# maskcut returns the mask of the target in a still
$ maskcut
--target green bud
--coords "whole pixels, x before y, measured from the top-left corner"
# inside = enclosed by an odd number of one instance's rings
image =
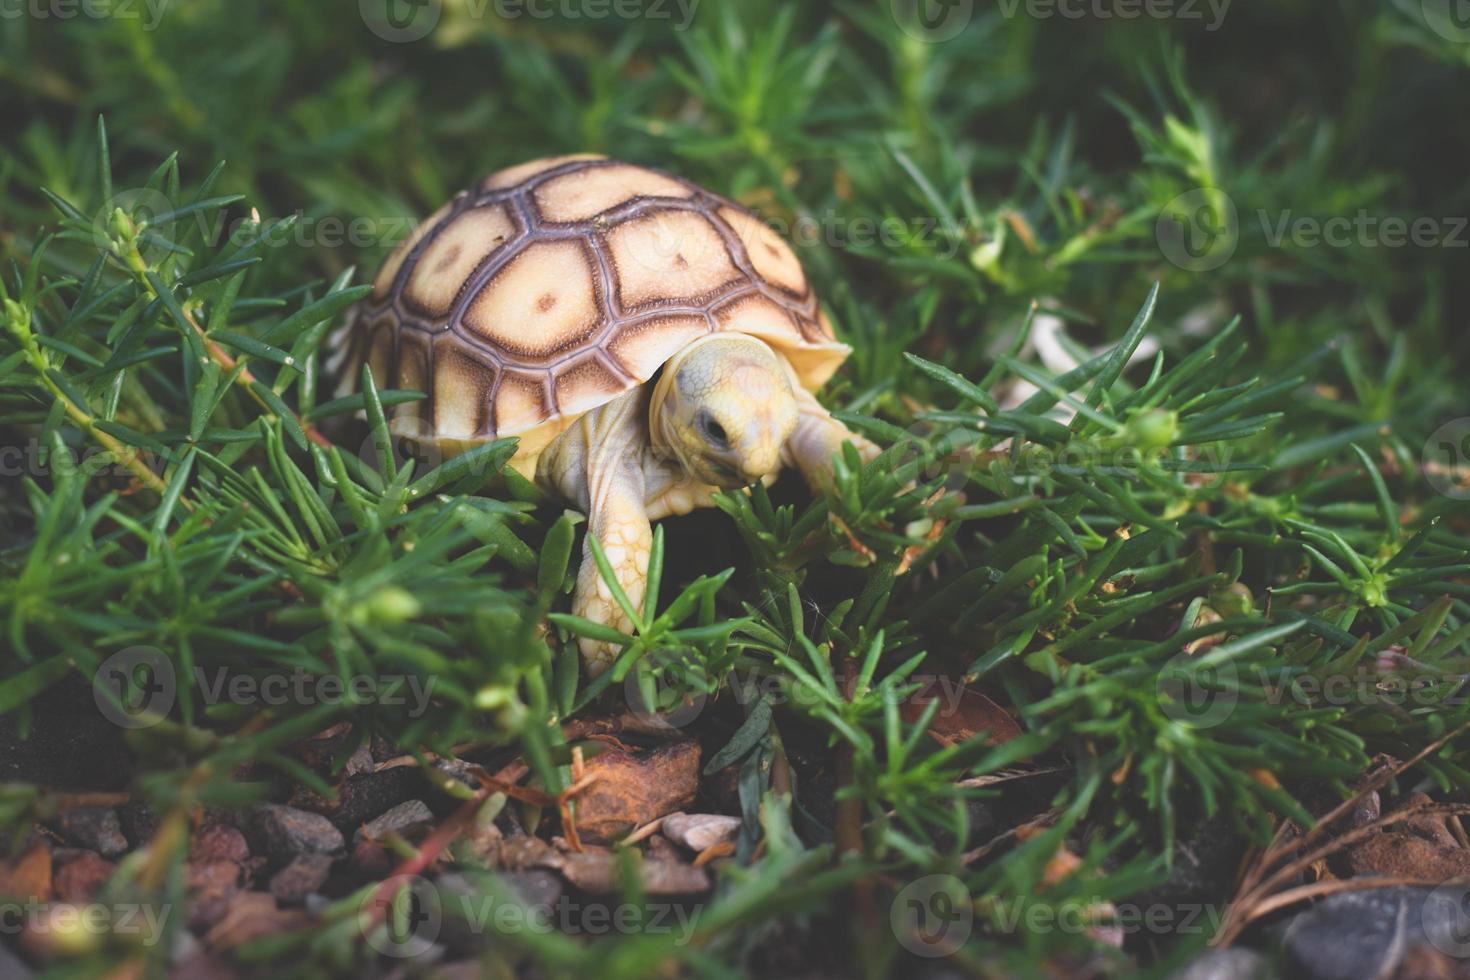
[[[394,625],[416,618],[422,611],[421,603],[413,594],[397,586],[390,585],[379,588],[359,607],[362,619],[373,624],[384,625]]]
[[[1177,412],[1161,409],[1152,409],[1133,417],[1125,425],[1120,437],[1125,444],[1144,450],[1160,449],[1169,446],[1179,437],[1179,421]]]
[[[127,213],[121,207],[115,207],[110,217],[110,223],[112,234],[120,241],[127,241],[132,239],[136,233],[136,227]]]
[[[1254,597],[1249,587],[1237,581],[1221,589],[1214,590],[1210,596],[1210,604],[1225,618],[1246,616],[1254,611]]]

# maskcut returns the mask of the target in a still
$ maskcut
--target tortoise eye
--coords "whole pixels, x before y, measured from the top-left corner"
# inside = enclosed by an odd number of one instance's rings
[[[722,450],[728,449],[730,445],[728,434],[724,428],[708,412],[702,411],[696,414],[695,424],[703,438],[715,448]]]

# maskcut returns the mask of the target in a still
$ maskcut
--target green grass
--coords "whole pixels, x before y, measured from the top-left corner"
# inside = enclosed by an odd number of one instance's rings
[[[1009,17],[986,6],[956,39],[930,44],[901,29],[887,5],[703,1],[683,31],[673,19],[510,18],[455,0],[426,39],[388,44],[368,30],[352,4],[198,2],[134,16],[0,19],[1,446],[22,452],[0,485],[0,710],[24,733],[42,691],[92,677],[113,654],[139,645],[164,651],[175,670],[385,677],[433,685],[430,713],[387,704],[206,705],[186,683],[168,719],[125,736],[139,764],[129,787],[161,810],[167,834],[123,863],[110,898],[179,905],[188,818],[200,805],[237,806],[290,783],[330,794],[331,779],[301,763],[293,744],[341,720],[410,752],[448,753],[467,741],[525,756],[534,785],[554,794],[571,781],[563,721],[623,710],[628,681],[712,697],[690,731],[731,766],[744,825],[736,859],[701,903],[692,941],[647,928],[597,941],[517,930],[495,941],[486,962],[623,976],[817,970],[880,976],[911,967],[888,913],[907,881],[952,874],[971,899],[977,926],[948,962],[962,972],[1023,971],[1091,946],[1075,929],[1006,929],[1007,911],[1127,902],[1169,876],[1176,842],[1207,818],[1245,841],[1343,796],[1379,752],[1404,759],[1470,719],[1459,693],[1470,635],[1470,505],[1424,475],[1439,425],[1467,414],[1466,160],[1469,46],[1436,33],[1413,2],[1335,6],[1301,0],[1230,8],[1217,31],[1203,22]],[[582,525],[557,504],[499,480],[508,445],[433,467],[395,454],[381,407],[407,395],[385,391],[335,401],[319,355],[329,330],[411,223],[486,172],[540,155],[591,150],[673,170],[749,204],[789,233],[853,357],[823,396],[889,452],[865,469],[849,458],[830,497],[813,502],[790,480],[661,529],[662,592],[615,670],[594,683],[579,674],[566,591]],[[939,748],[898,707],[933,675],[968,678],[1016,717],[1024,734],[998,747],[976,738]],[[328,908],[318,930],[263,940],[238,955],[249,969],[357,974],[371,958],[355,918],[359,893]],[[1399,788],[1464,793],[1470,744],[1458,738],[1414,767]],[[162,976],[166,948],[109,935],[52,967],[84,973],[124,955]],[[1239,229],[1193,262],[1170,234],[1175,213],[1223,229],[1229,201]],[[40,786],[0,787],[14,842],[57,801]],[[1203,935],[1158,935],[1127,949],[1152,964],[1187,955]],[[1046,831],[965,861],[999,832],[1049,810]],[[1082,868],[1046,889],[1038,887],[1059,845],[1082,857]],[[1394,244],[1386,218],[1424,226],[1433,244]],[[1042,363],[1029,340],[1072,353],[1073,371]],[[977,787],[1020,766],[1058,772]],[[1378,653],[1397,643],[1413,665],[1382,666]],[[1320,693],[1341,677],[1356,678],[1353,698]],[[765,696],[737,701],[730,682],[753,683]]]

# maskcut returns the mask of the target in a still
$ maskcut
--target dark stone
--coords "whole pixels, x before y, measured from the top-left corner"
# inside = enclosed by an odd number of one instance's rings
[[[272,876],[269,883],[269,890],[281,904],[301,904],[308,895],[319,890],[329,877],[334,860],[331,856],[317,853],[300,854]]]
[[[478,791],[482,786],[476,774],[477,765],[461,760],[440,758],[433,763],[434,769],[441,773],[454,779],[466,787]],[[439,790],[437,784],[434,789]]]
[[[134,847],[141,847],[151,843],[157,832],[159,825],[159,820],[156,813],[149,804],[138,802],[130,802],[119,808],[119,816],[123,831]]]
[[[1470,956],[1470,941],[1464,909],[1470,890],[1469,884],[1428,887],[1392,887],[1333,894],[1292,918],[1280,936],[1289,975],[1310,980],[1355,980],[1362,977],[1393,977],[1412,950],[1423,947],[1456,957]]]
[[[93,850],[105,857],[114,858],[126,853],[129,848],[128,839],[124,836],[117,811],[109,807],[84,806],[67,809],[58,814],[54,822],[56,829],[67,842],[75,846]]]
[[[1142,910],[1161,908],[1182,916],[1187,910],[1199,909],[1221,913],[1229,899],[1233,881],[1247,840],[1232,828],[1226,819],[1218,817],[1196,823],[1175,845],[1169,877],[1166,881],[1131,898],[1128,904]],[[1129,946],[1149,936],[1145,929],[1129,937]]]
[[[307,853],[328,854],[341,852],[346,847],[342,834],[332,822],[322,815],[277,804],[264,804],[253,809],[250,814],[248,826],[252,847],[257,852],[263,852],[277,863],[284,863],[298,855]]]
[[[422,776],[414,767],[402,766],[346,778],[338,788],[338,799],[334,802],[323,801],[310,807],[326,816],[339,830],[351,832],[367,821],[420,792],[423,786]]]
[[[363,839],[381,841],[394,834],[407,838],[417,831],[423,830],[432,825],[435,819],[433,814],[425,803],[420,800],[415,799],[403,802],[389,809],[358,829],[354,837],[355,841]]]

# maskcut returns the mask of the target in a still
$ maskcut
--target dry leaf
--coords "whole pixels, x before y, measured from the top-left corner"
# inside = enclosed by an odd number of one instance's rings
[[[984,732],[987,745],[999,745],[1021,735],[1021,729],[1012,717],[994,701],[972,688],[962,686],[960,681],[945,677],[933,678],[920,690],[900,704],[900,714],[906,722],[915,723],[921,718],[931,701],[939,700],[939,706],[928,729],[929,735],[945,746],[968,740]]]
[[[694,800],[698,787],[700,748],[697,742],[685,740],[639,756],[616,750],[605,751],[587,763],[585,772],[593,780],[576,798],[575,822],[579,834],[592,841],[611,841],[644,824],[689,805]]]
[[[24,853],[0,863],[0,895],[21,899],[35,899],[39,901],[49,901],[52,893],[52,857],[49,845],[43,840],[37,840]]]
[[[273,896],[263,892],[241,892],[233,899],[225,916],[204,936],[206,945],[213,950],[224,950],[234,948],[261,937],[306,927],[314,918],[302,909],[279,909]]]

